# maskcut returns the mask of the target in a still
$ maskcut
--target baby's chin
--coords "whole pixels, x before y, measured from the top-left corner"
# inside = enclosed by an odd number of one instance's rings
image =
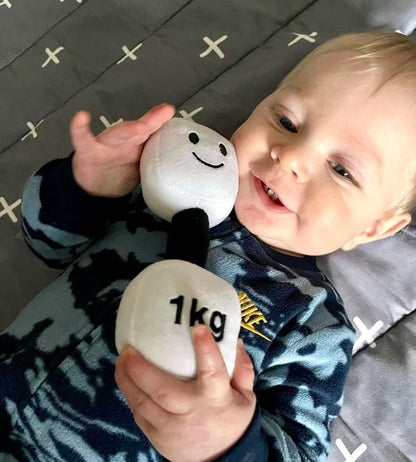
[[[236,202],[235,209],[235,213],[239,222],[253,235],[260,241],[278,252],[283,254],[297,257],[312,256],[318,256],[314,251],[319,249],[294,248],[286,246],[276,237],[270,236],[266,232],[271,228],[270,224],[266,222],[266,219],[259,217],[257,220],[253,219],[253,213],[256,213],[256,209],[250,210],[251,208],[243,205],[241,206]],[[322,248],[322,253],[326,253]]]

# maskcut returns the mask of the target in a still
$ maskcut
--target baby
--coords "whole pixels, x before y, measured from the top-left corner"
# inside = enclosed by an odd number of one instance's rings
[[[315,49],[281,83],[275,92],[264,99],[232,137],[238,157],[239,189],[233,216],[212,230],[207,268],[233,285],[241,297],[242,321],[234,375],[230,381],[218,348],[208,328],[198,324],[192,333],[197,362],[197,377],[184,382],[157,369],[129,346],[117,357],[114,344],[114,323],[120,297],[127,284],[141,269],[162,258],[166,242],[166,224],[146,209],[140,193],[139,162],[145,140],[175,114],[173,108],[166,104],[154,108],[137,121],[123,122],[94,137],[89,128],[89,114],[79,112],[70,124],[74,155],[45,164],[28,182],[23,199],[24,230],[31,249],[50,264],[67,268],[61,277],[35,299],[3,335],[2,344],[9,345],[6,360],[0,365],[3,428],[9,428],[7,444],[2,450],[20,460],[166,460],[186,462],[203,461],[325,461],[329,451],[329,426],[340,410],[343,388],[350,364],[354,332],[336,291],[317,268],[314,257],[390,236],[409,224],[416,197],[415,162],[416,45],[401,34],[376,32],[341,36]]]

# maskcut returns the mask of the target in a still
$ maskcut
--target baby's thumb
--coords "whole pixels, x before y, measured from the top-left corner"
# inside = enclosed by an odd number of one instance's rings
[[[241,338],[239,338],[237,346],[237,352],[235,366],[231,384],[233,388],[238,390],[241,394],[252,393],[253,389],[254,381],[254,370],[252,362],[250,357],[245,349],[244,344]]]
[[[89,144],[94,141],[94,136],[91,131],[90,128],[91,117],[89,113],[85,111],[78,111],[72,119],[70,123],[70,131],[71,141],[75,150],[80,150],[83,148],[88,147]]]

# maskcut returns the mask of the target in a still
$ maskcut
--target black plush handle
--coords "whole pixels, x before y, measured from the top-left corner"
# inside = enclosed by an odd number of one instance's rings
[[[191,208],[179,212],[174,215],[171,222],[168,238],[165,259],[178,259],[183,260],[205,267],[207,257],[209,242],[209,222],[207,214],[201,209],[197,208]]]

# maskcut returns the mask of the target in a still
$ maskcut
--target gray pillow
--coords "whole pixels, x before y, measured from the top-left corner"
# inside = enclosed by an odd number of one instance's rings
[[[397,235],[369,244],[360,246],[348,252],[338,251],[331,255],[318,258],[318,265],[334,283],[345,303],[348,314],[354,322],[358,335],[358,340],[365,328],[374,330],[368,339],[356,344],[355,352],[368,344],[368,340],[378,338],[402,318],[416,309],[416,289],[415,278],[416,256],[416,213],[408,227]]]

